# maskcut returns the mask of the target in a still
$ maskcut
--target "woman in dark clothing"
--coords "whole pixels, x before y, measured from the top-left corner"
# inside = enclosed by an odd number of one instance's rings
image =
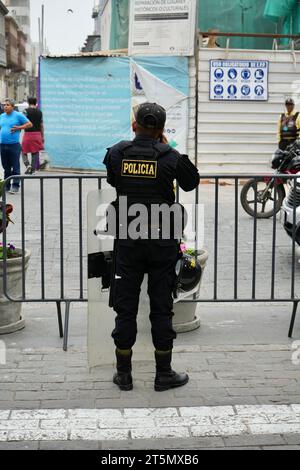
[[[41,111],[37,108],[37,98],[29,98],[28,101],[29,107],[24,112],[27,118],[32,122],[33,126],[29,132],[29,129],[25,131],[22,143],[22,151],[23,161],[26,167],[25,174],[34,174],[36,170],[38,170],[40,166],[39,159],[39,152],[44,149],[44,136],[43,115]],[[31,154],[31,164],[28,158],[28,154]]]

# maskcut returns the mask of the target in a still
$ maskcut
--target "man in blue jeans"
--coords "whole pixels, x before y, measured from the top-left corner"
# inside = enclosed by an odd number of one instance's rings
[[[0,115],[0,124],[1,132],[0,130],[1,146],[1,160],[4,171],[4,178],[6,179],[12,176],[16,176],[20,175],[20,156],[21,152],[20,137],[21,130],[27,129],[32,127],[32,123],[21,113],[14,110],[14,100],[6,99],[3,105],[4,113]],[[20,182],[19,178],[14,178],[7,183],[6,190],[13,194],[17,194],[19,192]],[[11,188],[11,181],[13,182]]]

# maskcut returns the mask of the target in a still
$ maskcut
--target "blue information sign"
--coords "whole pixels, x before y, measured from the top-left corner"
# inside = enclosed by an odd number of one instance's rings
[[[221,100],[236,101],[240,100],[247,101],[268,101],[268,82],[269,62],[257,60],[250,61],[242,60],[211,60],[210,65],[210,100]]]

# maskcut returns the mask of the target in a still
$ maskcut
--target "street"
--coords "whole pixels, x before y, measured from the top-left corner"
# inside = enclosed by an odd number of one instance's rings
[[[3,411],[0,448],[18,447],[41,448],[114,448],[122,449],[149,448],[259,448],[300,446],[299,409],[300,392],[299,385],[299,366],[293,342],[299,338],[299,318],[296,322],[293,340],[286,337],[292,308],[292,303],[199,303],[201,328],[192,332],[178,335],[175,345],[174,363],[177,369],[189,371],[190,381],[186,387],[153,394],[154,363],[133,361],[134,389],[131,393],[121,392],[111,381],[112,369],[109,365],[88,371],[86,351],[86,304],[76,303],[71,306],[71,313],[68,352],[62,352],[58,331],[55,303],[25,303],[26,328],[20,332],[2,337],[7,347],[7,365],[1,367],[3,389],[0,400],[0,407]],[[58,188],[57,181],[45,181],[45,268],[46,298],[60,296],[60,245]],[[234,186],[220,186],[218,286],[218,296],[222,299],[233,299],[233,280]],[[65,294],[75,298],[79,297],[78,242],[78,215],[77,182],[70,180],[64,182],[64,224]],[[26,284],[27,299],[41,299],[39,179],[25,181],[26,246],[32,253]],[[239,206],[239,298],[251,299],[253,221]],[[214,272],[214,184],[202,184],[199,201],[204,204],[205,222],[205,245],[210,255],[201,290],[201,298],[212,299]],[[273,220],[262,220],[257,223],[257,298],[270,298],[271,243]],[[291,243],[278,222],[276,248],[276,298],[290,297]],[[17,245],[20,240],[20,196],[8,196],[15,206],[14,215],[15,225],[8,228],[9,240]],[[23,413],[16,414],[13,410],[30,410],[33,428],[22,428]],[[86,287],[86,234],[84,230],[84,283]],[[42,421],[37,424],[35,410],[47,410]],[[84,202],[87,193],[92,187],[90,182],[83,185]],[[106,423],[98,420],[108,414],[111,419]],[[83,202],[83,228],[85,224],[86,207]],[[299,267],[296,263],[296,280],[299,275]],[[5,410],[11,410],[9,418]],[[54,410],[76,410],[68,412]]]

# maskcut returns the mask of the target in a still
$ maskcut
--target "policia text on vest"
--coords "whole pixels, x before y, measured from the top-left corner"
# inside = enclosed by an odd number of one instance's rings
[[[157,172],[157,162],[141,160],[123,160],[122,165],[122,176],[127,176],[147,178],[156,178]]]

